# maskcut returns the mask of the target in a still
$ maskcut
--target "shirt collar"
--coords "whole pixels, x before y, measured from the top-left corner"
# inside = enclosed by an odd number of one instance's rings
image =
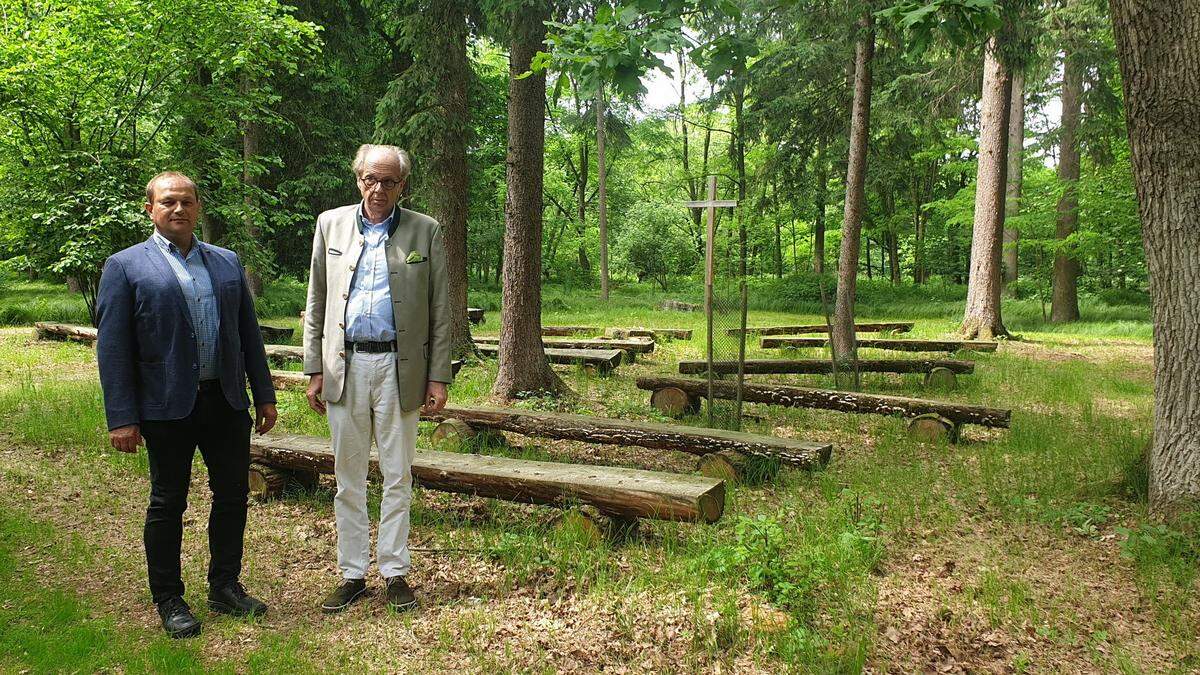
[[[164,236],[155,228],[152,237],[153,240],[158,247],[165,252],[170,253],[175,252],[179,253],[182,258],[182,253],[178,247]],[[192,240],[192,244],[189,250],[188,258],[199,251],[199,242],[193,233]]]
[[[360,232],[369,229],[375,231],[382,230],[389,232],[395,216],[395,206],[392,210],[388,217],[379,223],[371,223],[366,216],[362,202],[358,210],[360,226]]]

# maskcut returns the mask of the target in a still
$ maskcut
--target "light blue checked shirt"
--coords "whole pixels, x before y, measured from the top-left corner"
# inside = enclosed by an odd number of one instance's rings
[[[357,263],[346,308],[346,339],[352,341],[389,341],[395,339],[395,328],[388,276],[389,275],[385,251],[390,227],[395,215],[394,211],[382,223],[369,223],[360,205],[359,216],[364,245]]]
[[[217,346],[219,322],[218,306],[212,283],[195,236],[186,259],[177,247],[156,230],[152,238],[174,272],[190,311],[198,355],[199,380],[218,379],[217,360]]]

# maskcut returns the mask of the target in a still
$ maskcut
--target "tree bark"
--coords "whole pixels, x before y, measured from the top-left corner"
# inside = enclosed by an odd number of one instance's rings
[[[1061,248],[1062,243],[1076,231],[1078,218],[1078,201],[1077,186],[1080,175],[1080,153],[1077,137],[1082,101],[1084,68],[1077,54],[1070,50],[1065,54],[1062,93],[1061,137],[1059,157],[1058,176],[1063,191],[1057,203],[1056,234],[1060,247],[1056,253],[1053,266],[1051,322],[1058,323],[1074,321],[1080,318],[1078,299],[1077,280],[1079,273],[1079,264],[1076,258]]]
[[[1012,83],[1009,71],[998,56],[997,38],[993,37],[987,43],[984,65],[983,94],[981,104],[981,133],[967,299],[961,333],[968,338],[990,339],[1008,335],[1001,317],[1000,271],[1007,171],[1008,122]]]
[[[567,388],[550,366],[541,344],[541,281],[544,137],[545,71],[529,74],[531,60],[536,53],[545,50],[545,21],[549,16],[547,4],[540,3],[513,13],[508,112],[507,188],[499,362],[499,370],[491,393],[505,399],[532,392],[561,393]]]
[[[428,4],[434,28],[432,52],[444,60],[436,70],[438,102],[442,112],[442,125],[432,148],[433,152],[430,163],[431,187],[430,202],[431,214],[442,226],[447,258],[449,299],[451,318],[451,351],[453,359],[475,354],[468,317],[467,222],[469,210],[469,170],[466,147],[470,126],[470,69],[467,53],[467,30],[466,7],[461,0],[445,0]]]
[[[1196,393],[1197,374],[1200,370],[1200,108],[1200,49],[1200,8],[1194,0],[1160,0],[1150,3],[1133,0],[1109,0],[1123,82],[1126,116],[1150,286],[1154,322],[1155,366],[1154,434],[1149,454],[1149,497],[1152,510],[1167,517],[1200,504],[1200,397]]]
[[[601,300],[607,302],[609,298],[609,267],[607,213],[607,176],[606,153],[606,104],[604,87],[601,83],[595,99],[596,117],[597,159],[598,183],[598,221],[600,254],[601,290]]]
[[[1008,226],[1007,221],[1019,213],[1023,179],[1024,116],[1024,73],[1015,70],[1012,74],[1012,89],[1008,127],[1007,179],[1004,235],[1003,240],[1003,292],[1009,296],[1015,296],[1019,269],[1018,249],[1020,233],[1017,228]]]
[[[855,343],[854,307],[862,225],[865,209],[865,185],[870,124],[870,109],[872,81],[871,71],[875,42],[873,15],[867,11],[859,20],[855,52],[854,83],[842,237],[839,255],[838,277],[832,331],[832,343],[834,359],[846,367],[841,371],[852,373],[852,378],[840,378],[839,386],[851,385],[857,388],[859,381],[851,363],[857,358]]]

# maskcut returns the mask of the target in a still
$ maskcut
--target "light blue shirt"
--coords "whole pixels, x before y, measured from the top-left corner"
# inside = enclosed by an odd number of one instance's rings
[[[386,245],[391,224],[395,216],[395,211],[381,223],[369,223],[360,205],[359,216],[364,242],[355,270],[346,307],[346,339],[352,341],[389,341],[395,339],[395,326],[388,278],[389,274],[386,257]]]
[[[219,322],[219,311],[211,280],[195,236],[186,259],[177,247],[156,230],[152,238],[174,272],[190,312],[198,356],[199,379],[204,380],[219,378],[217,366],[217,346]]]

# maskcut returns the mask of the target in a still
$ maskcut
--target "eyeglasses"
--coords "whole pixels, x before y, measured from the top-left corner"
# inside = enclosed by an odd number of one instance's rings
[[[393,179],[379,179],[371,175],[358,178],[369,188],[373,188],[377,185],[381,185],[386,190],[390,190],[394,189],[401,184],[402,181]]]

